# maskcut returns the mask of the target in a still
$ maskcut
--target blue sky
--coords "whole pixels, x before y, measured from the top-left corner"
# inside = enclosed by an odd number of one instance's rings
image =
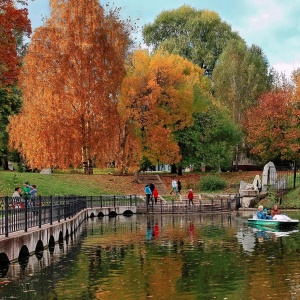
[[[164,10],[174,9],[186,4],[198,9],[209,9],[217,12],[224,21],[231,25],[233,30],[239,32],[240,36],[246,41],[248,45],[255,44],[262,48],[269,61],[270,65],[279,71],[290,75],[293,70],[300,67],[300,1],[296,0],[289,0],[285,1],[281,0],[183,0],[116,0],[112,1],[99,1],[103,5],[109,2],[110,6],[122,8],[120,13],[123,19],[129,17],[136,21],[137,25],[142,28],[144,24],[153,22],[157,15]],[[33,29],[42,25],[43,23],[42,19],[50,15],[49,6],[49,0],[31,0],[28,7]],[[141,34],[137,37],[141,40]]]

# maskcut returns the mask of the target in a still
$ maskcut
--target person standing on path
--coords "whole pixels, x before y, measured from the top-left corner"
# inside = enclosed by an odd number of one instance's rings
[[[151,194],[151,200],[153,203],[153,192],[155,188],[155,187],[154,183],[150,183],[149,188],[150,186]]]
[[[146,203],[147,207],[148,207],[150,200],[150,198],[152,194],[151,190],[149,186],[150,185],[146,185],[144,190],[146,195]]]
[[[155,187],[152,194],[155,202],[155,204],[157,204],[158,195],[158,191]]]
[[[174,190],[177,196],[178,191],[177,190],[177,183],[175,177],[172,181],[172,189],[170,193],[171,195],[173,192]]]
[[[193,198],[194,197],[192,189],[190,189],[188,195],[189,206],[192,204],[194,207]]]
[[[178,179],[177,184],[177,190],[179,194],[180,194],[182,187],[180,179]]]

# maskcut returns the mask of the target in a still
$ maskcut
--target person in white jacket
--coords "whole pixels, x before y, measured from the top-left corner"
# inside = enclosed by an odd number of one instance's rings
[[[176,192],[176,196],[178,192],[177,187],[177,183],[175,177],[172,181],[172,189],[170,193],[171,195],[173,192],[174,190]]]
[[[15,190],[16,191],[12,194],[12,198],[20,198],[21,196],[21,188],[20,187],[16,187]]]

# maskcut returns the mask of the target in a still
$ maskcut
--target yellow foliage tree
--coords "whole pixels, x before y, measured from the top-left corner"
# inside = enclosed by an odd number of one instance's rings
[[[207,83],[203,76],[203,70],[197,66],[177,55],[171,55],[166,52],[157,52],[151,57],[147,51],[137,50],[129,59],[127,63],[127,75],[122,84],[119,100],[119,111],[124,123],[135,128],[135,136],[129,137],[136,140],[136,144],[140,143],[141,147],[140,157],[145,156],[154,164],[161,162],[171,164],[179,162],[181,158],[179,146],[175,138],[174,133],[185,128],[193,125],[193,114],[197,106],[194,99],[195,86],[206,88]],[[124,164],[131,163],[125,160],[127,150],[123,148],[124,156]]]
[[[20,80],[23,96],[23,108],[20,114],[12,118],[9,128],[11,147],[18,149],[29,166],[38,168],[47,167],[66,167],[83,165],[85,174],[92,173],[92,161],[107,162],[113,159],[116,148],[115,140],[117,136],[116,125],[118,121],[117,98],[121,82],[125,73],[124,65],[126,52],[129,42],[129,32],[127,24],[118,19],[118,10],[110,10],[106,13],[97,0],[70,0],[66,1],[50,0],[51,15],[44,25],[35,31],[30,44],[28,53],[25,57]]]

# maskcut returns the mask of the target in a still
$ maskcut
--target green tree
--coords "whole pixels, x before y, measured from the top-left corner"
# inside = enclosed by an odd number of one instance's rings
[[[171,53],[180,55],[205,69],[209,72],[214,69],[217,60],[230,39],[240,40],[239,36],[236,32],[232,31],[231,26],[222,20],[216,12],[205,10],[197,10],[189,6],[182,6],[177,9],[165,11],[158,15],[153,23],[145,25],[143,29],[143,36],[146,44],[155,50],[162,48]]]
[[[227,113],[214,105],[210,105],[207,111],[194,114],[194,125],[184,130],[177,133],[177,140],[179,140],[182,158],[182,165],[194,165],[200,168],[200,164],[210,166],[215,170],[224,169],[229,170],[231,166],[231,161],[234,147],[241,139],[242,134],[238,126],[235,125]]]
[[[8,146],[8,134],[6,130],[6,126],[8,125],[9,121],[9,116],[10,116],[18,112],[21,108],[21,97],[20,92],[15,86],[10,88],[0,88],[0,165],[3,165],[4,170],[8,170],[8,160],[10,152]]]
[[[245,111],[251,106],[256,104],[259,96],[271,88],[272,77],[268,70],[268,62],[261,49],[253,44],[249,49],[244,42],[240,40],[233,40],[226,46],[217,63],[212,75],[214,93],[215,97],[219,100],[222,105],[227,108],[236,124],[240,124],[243,120]]]
[[[236,125],[242,127],[242,123],[245,115],[245,111],[250,107],[256,104],[260,95],[270,89],[273,77],[272,73],[269,73],[268,68],[268,61],[260,48],[254,45],[248,48],[246,44],[242,41],[232,40],[228,44],[220,56],[212,75],[212,82],[215,96],[222,106],[228,109],[229,112]],[[239,160],[243,153],[247,153],[248,146],[244,139],[244,142],[236,145],[233,157],[237,165]]]

